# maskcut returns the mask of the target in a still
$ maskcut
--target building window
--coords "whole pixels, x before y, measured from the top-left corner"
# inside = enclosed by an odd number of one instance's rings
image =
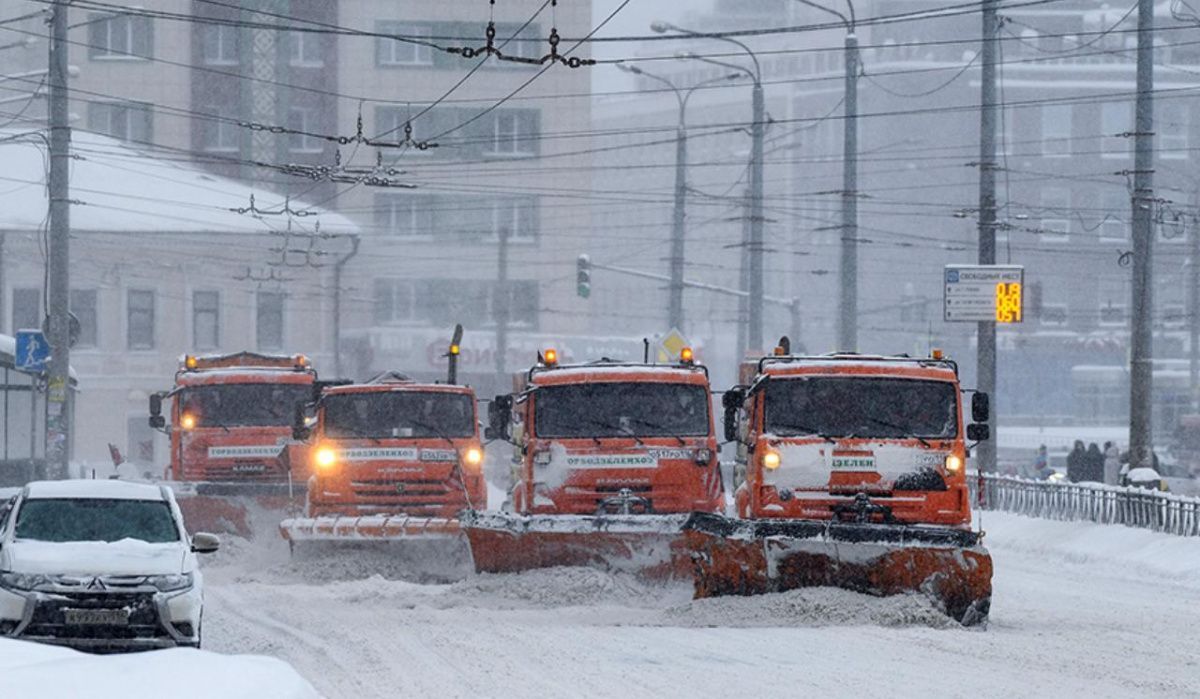
[[[397,237],[414,238],[431,238],[433,233],[433,217],[436,201],[433,196],[421,194],[410,195],[396,194],[379,194],[376,199],[377,225],[383,233]]]
[[[1185,104],[1177,100],[1163,100],[1164,105],[1161,111],[1161,115],[1156,121],[1156,130],[1159,134],[1158,141],[1158,153],[1159,157],[1170,159],[1180,159],[1188,157],[1190,113]]]
[[[42,327],[43,316],[41,304],[42,300],[42,290],[38,288],[13,288],[12,293],[12,329],[14,333],[19,330],[36,330]]]
[[[1047,188],[1042,190],[1041,202],[1042,216],[1040,227],[1040,242],[1060,243],[1068,241],[1070,233],[1070,192],[1064,189],[1056,188]]]
[[[193,316],[193,345],[196,349],[205,350],[217,349],[220,345],[220,296],[218,291],[194,291],[192,304]]]
[[[129,290],[127,294],[127,336],[128,350],[140,350],[153,349],[155,345],[155,295],[153,291],[145,290]]]
[[[150,17],[127,15],[115,15],[95,12],[88,15],[89,39],[89,56],[94,60],[129,59],[149,59],[153,57],[153,26]]]
[[[1120,134],[1132,133],[1133,129],[1131,108],[1125,101],[1116,103],[1102,103],[1101,109],[1102,153],[1103,157],[1115,158],[1128,156],[1130,152],[1130,139]]]
[[[374,284],[374,317],[377,324],[412,321],[414,318],[412,281],[400,279],[375,279]]]
[[[312,67],[324,66],[321,43],[322,37],[319,33],[311,32],[293,32],[288,33],[289,55],[289,62],[291,66]]]
[[[241,143],[242,129],[236,124],[225,121],[212,120],[203,122],[202,146],[204,151],[213,152],[239,152]]]
[[[152,107],[148,104],[133,102],[89,102],[88,107],[88,130],[104,134],[120,140],[138,143],[150,143],[152,133]]]
[[[1068,323],[1068,310],[1066,304],[1042,304],[1041,311],[1039,317],[1040,323],[1045,326],[1058,327],[1066,326]]]
[[[1162,325],[1167,328],[1175,329],[1182,328],[1188,319],[1188,315],[1184,305],[1180,304],[1167,304],[1163,306],[1161,318]]]
[[[1127,221],[1130,214],[1130,201],[1129,196],[1119,192],[1109,192],[1104,195],[1104,207],[1101,213],[1102,218],[1099,229],[1099,238],[1103,241],[1126,241],[1129,236],[1129,228]]]
[[[272,292],[258,291],[257,295],[256,312],[256,333],[258,350],[281,350],[284,346],[284,295],[280,292]]]
[[[1072,150],[1071,144],[1073,111],[1071,105],[1052,104],[1054,105],[1043,105],[1041,109],[1042,141],[1042,152],[1044,156],[1051,157],[1068,156]]]
[[[220,24],[218,25],[207,25],[203,27],[202,50],[202,58],[205,65],[238,65],[240,61],[240,28],[236,26]]]
[[[98,334],[97,293],[96,289],[71,289],[70,294],[70,313],[75,316],[79,323],[79,333],[76,344],[77,348],[92,348],[98,345]]]
[[[490,156],[520,157],[536,155],[538,148],[538,124],[540,113],[537,109],[523,109],[519,110],[497,110],[490,115],[490,132],[484,154]]]
[[[323,140],[310,134],[319,132],[319,114],[317,109],[312,107],[290,107],[288,114],[288,128],[295,131],[306,132],[289,134],[289,150],[293,152],[314,153],[322,153],[324,145]]]
[[[510,241],[531,241],[537,239],[536,210],[535,201],[531,198],[523,197],[513,199],[493,200],[492,205],[492,235],[498,240],[501,233],[506,231]]]
[[[400,66],[420,66],[433,64],[433,49],[431,44],[422,44],[421,41],[429,41],[433,30],[427,26],[396,22],[377,22],[377,33],[406,37],[413,40],[409,41],[379,37],[376,42],[376,65],[381,67]]]
[[[1125,326],[1127,322],[1126,305],[1116,304],[1109,300],[1100,306],[1099,315],[1099,325],[1113,327]]]

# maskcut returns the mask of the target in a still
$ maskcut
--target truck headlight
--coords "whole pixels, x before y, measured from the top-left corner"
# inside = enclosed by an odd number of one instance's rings
[[[177,591],[187,589],[192,587],[194,581],[193,574],[189,573],[148,576],[146,580],[160,591],[165,592]]]
[[[713,451],[707,448],[703,448],[696,450],[694,457],[695,463],[702,466],[706,466],[713,458]]]
[[[327,470],[333,467],[337,461],[337,451],[329,447],[319,447],[314,454],[314,462],[317,467],[322,470]]]
[[[781,464],[781,457],[778,451],[768,450],[762,455],[762,466],[768,470],[775,470],[779,468]]]
[[[483,462],[483,453],[478,447],[469,447],[463,454],[463,460],[466,465],[473,467],[477,467]]]
[[[957,473],[962,469],[963,463],[962,458],[955,454],[949,454],[945,457],[944,464],[947,471],[952,474]]]
[[[27,591],[33,590],[40,586],[51,582],[47,576],[40,574],[30,574],[14,572],[4,572],[0,574],[0,587],[12,590]]]

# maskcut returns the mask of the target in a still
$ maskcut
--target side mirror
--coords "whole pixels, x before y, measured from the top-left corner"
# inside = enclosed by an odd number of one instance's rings
[[[742,387],[735,387],[728,390],[723,394],[722,403],[724,409],[723,422],[723,429],[725,441],[735,441],[739,438],[737,426],[738,413],[744,402],[746,390]]]
[[[968,424],[966,433],[968,441],[977,442],[986,441],[990,439],[990,426],[985,423]]]
[[[975,392],[972,397],[971,406],[972,421],[978,423],[985,423],[989,421],[990,417],[990,401],[987,393],[979,392]]]
[[[158,393],[154,393],[149,396],[149,412],[150,414],[148,422],[150,427],[154,429],[163,429],[166,423],[162,411],[162,395]]]
[[[507,438],[510,423],[513,400],[511,395],[503,395],[494,397],[488,406],[488,425],[485,429],[485,437],[490,440]]]
[[[292,438],[296,441],[306,441],[310,435],[311,431],[307,424],[307,405],[302,402],[297,402],[294,408],[294,418],[292,430]]]
[[[197,533],[192,537],[191,544],[191,548],[192,552],[204,554],[213,553],[219,550],[220,544],[219,538],[215,535],[210,533]]]
[[[160,415],[151,415],[148,420],[149,426],[154,429],[164,429],[166,424],[164,416]]]

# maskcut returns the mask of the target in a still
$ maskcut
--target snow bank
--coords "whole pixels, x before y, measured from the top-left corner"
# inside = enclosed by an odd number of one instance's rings
[[[3,688],[0,693],[7,697],[36,697],[40,699],[73,699],[86,696],[92,699],[127,699],[169,697],[173,699],[318,699],[321,695],[286,662],[267,657],[242,655],[226,655],[190,649],[176,649],[119,655],[97,656],[68,649],[0,638],[0,676]]]
[[[893,627],[918,626],[937,628],[962,628],[958,623],[943,613],[924,595],[912,594],[878,598],[845,590],[825,587],[800,589],[781,593],[746,597],[728,597],[697,600],[665,610],[662,615],[662,622],[687,627],[783,627],[870,626]]]
[[[1130,575],[1178,580],[1200,580],[1200,537],[1182,537],[1129,527],[1085,522],[1062,522],[991,511],[976,512],[976,525],[982,517],[982,525],[987,535],[984,542],[993,553],[1009,551],[1036,555],[1045,559],[1080,564],[1095,564]]]

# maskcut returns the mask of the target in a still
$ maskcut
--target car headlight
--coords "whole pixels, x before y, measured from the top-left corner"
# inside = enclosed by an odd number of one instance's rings
[[[12,590],[29,591],[33,590],[40,586],[52,582],[47,576],[40,574],[30,574],[15,572],[2,572],[0,575],[0,587]]]
[[[147,582],[163,592],[169,592],[187,589],[193,586],[194,578],[192,573],[148,576]]]

